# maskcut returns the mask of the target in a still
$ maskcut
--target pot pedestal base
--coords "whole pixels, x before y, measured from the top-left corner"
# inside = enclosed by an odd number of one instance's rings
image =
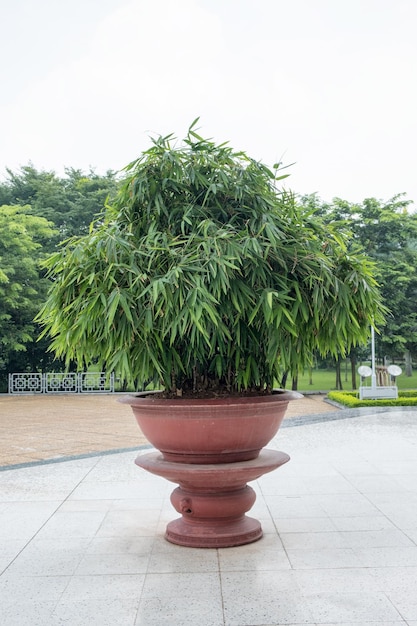
[[[250,543],[263,537],[260,521],[244,515],[254,504],[256,497],[254,490],[246,484],[275,469],[287,462],[290,458],[286,453],[273,450],[263,449],[258,457],[253,460],[233,463],[202,465],[170,462],[165,460],[158,451],[138,456],[135,462],[139,467],[179,485],[172,493],[171,500],[174,507],[182,516],[168,524],[165,536],[168,541],[182,546],[208,548],[230,547]]]
[[[263,533],[261,525],[259,521],[245,515],[241,519],[222,522],[219,520],[209,520],[203,521],[199,524],[195,521],[190,523],[183,517],[169,523],[166,530],[165,537],[169,542],[179,545],[188,547],[209,548],[215,548],[237,546],[253,542],[261,538]]]

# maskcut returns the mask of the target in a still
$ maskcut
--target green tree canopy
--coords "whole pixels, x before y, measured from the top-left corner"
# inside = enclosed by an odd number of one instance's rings
[[[379,325],[379,333],[377,340],[380,353],[393,359],[403,355],[408,349],[416,354],[417,346],[417,214],[410,211],[411,201],[407,200],[404,194],[399,194],[387,201],[378,200],[374,198],[365,199],[362,203],[352,203],[336,197],[331,203],[322,202],[316,195],[302,197],[302,202],[304,206],[318,210],[325,220],[332,223],[347,233],[351,247],[358,244],[376,264],[376,277],[380,286],[382,299],[389,311],[384,324]]]
[[[40,265],[41,259],[45,257],[43,250],[55,233],[50,222],[43,218],[28,214],[28,207],[0,206],[0,376],[12,369],[15,362],[23,366],[21,355],[29,350],[34,352],[33,347],[40,328],[33,321],[45,299],[49,282],[43,275]]]
[[[55,225],[57,232],[54,242],[88,232],[89,225],[103,210],[107,196],[111,197],[115,194],[118,184],[116,175],[109,170],[103,177],[90,170],[87,174],[75,168],[66,168],[64,177],[58,177],[54,171],[37,170],[32,164],[21,167],[17,172],[7,169],[8,179],[0,184],[0,204],[26,206],[26,211],[50,221]]]

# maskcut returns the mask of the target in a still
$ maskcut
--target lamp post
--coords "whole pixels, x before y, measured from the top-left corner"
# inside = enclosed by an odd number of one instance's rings
[[[357,369],[362,378],[366,378],[371,377],[371,384],[369,388],[361,384],[359,392],[359,396],[361,400],[366,399],[392,398],[394,399],[398,398],[398,387],[394,384],[377,386],[377,380],[375,360],[375,332],[373,327],[371,325],[371,367],[362,365]],[[388,373],[393,377],[400,375],[402,372],[401,368],[395,365],[390,365],[387,369]]]
[[[376,372],[375,361],[375,335],[374,328],[372,325],[371,330],[371,365],[372,369],[371,382],[371,386],[372,388],[376,388],[377,384]]]

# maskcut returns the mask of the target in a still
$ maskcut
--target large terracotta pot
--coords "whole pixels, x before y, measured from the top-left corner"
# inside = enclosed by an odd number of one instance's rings
[[[303,397],[298,392],[276,390],[272,395],[249,397],[226,397],[206,399],[166,399],[158,397],[157,393],[146,392],[124,397],[120,401],[130,405],[141,430],[150,443],[161,452],[165,461],[192,464],[211,464],[240,462],[257,458],[261,449],[275,436],[282,422],[289,401]]]

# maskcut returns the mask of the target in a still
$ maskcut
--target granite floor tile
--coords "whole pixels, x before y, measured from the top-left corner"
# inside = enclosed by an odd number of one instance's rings
[[[285,572],[257,572],[227,572],[222,575],[222,582],[225,622],[226,626],[254,626],[268,624],[315,623],[312,614],[302,596],[294,587],[292,576],[285,576]]]
[[[110,598],[117,599],[139,599],[141,595],[145,579],[145,574],[108,574],[104,573],[96,575],[83,575],[76,573],[69,581],[65,590],[60,599],[64,603],[69,603],[81,601],[102,600]]]
[[[68,602],[60,602],[55,608],[50,618],[50,622],[44,622],[44,626],[60,626],[66,624],[73,626],[114,626],[117,624],[123,624],[123,626],[134,626],[136,619],[139,601],[135,599],[103,598],[97,600],[88,600]]]
[[[56,602],[33,600],[35,601],[22,601],[14,604],[14,606],[0,606],[0,615],[1,623],[10,626],[51,626],[55,623],[52,618],[52,614],[56,606]]]
[[[348,623],[363,622],[372,622],[375,624],[382,624],[387,621],[398,621],[403,617],[400,613],[383,593],[365,591],[361,592],[343,591],[345,592],[324,592],[319,594],[306,596],[304,600],[312,616],[315,623],[320,624],[328,622],[337,622],[339,621]]]

